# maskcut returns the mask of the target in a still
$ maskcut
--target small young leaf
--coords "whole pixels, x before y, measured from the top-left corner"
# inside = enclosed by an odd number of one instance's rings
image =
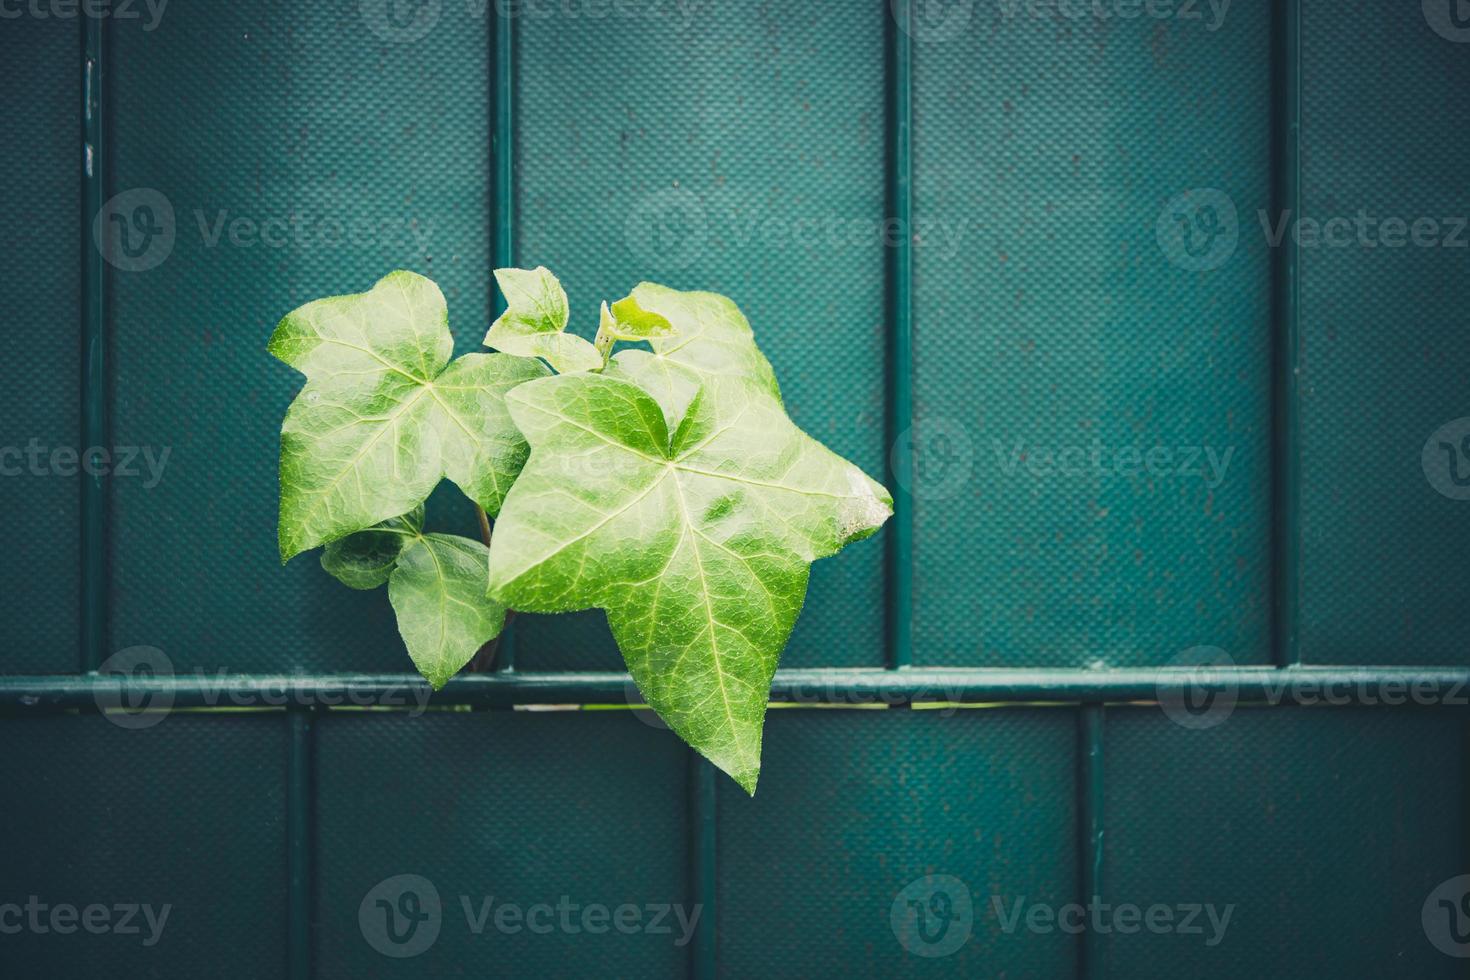
[[[416,537],[402,551],[389,580],[389,596],[397,618],[399,631],[416,667],[437,691],[472,658],[481,646],[499,634],[506,618],[506,607],[485,596],[484,577],[490,551],[480,542],[457,536],[433,533]]]
[[[607,303],[603,301],[600,307],[600,315],[599,328],[594,339],[594,345],[599,355],[606,362],[618,338],[617,325]]]
[[[672,335],[674,329],[668,319],[658,313],[646,310],[639,305],[635,296],[631,295],[612,304],[610,311],[615,326],[614,330],[616,338],[624,340],[649,340],[656,337],[664,337]]]
[[[494,270],[494,275],[506,299],[507,309],[492,325],[484,340],[485,345],[508,354],[545,359],[557,372],[564,374],[596,369],[602,365],[602,356],[593,344],[578,336],[564,333],[569,317],[568,299],[558,280],[544,266],[531,270],[508,268]]]
[[[412,510],[446,475],[490,513],[495,514],[526,456],[526,445],[505,411],[503,393],[521,382],[549,374],[544,366],[532,359],[500,354],[468,354],[449,365],[453,345],[444,297],[432,280],[401,270],[384,277],[367,293],[328,298],[301,306],[283,319],[270,339],[270,353],[307,375],[308,383],[289,408],[282,430],[279,547],[284,559]]]
[[[759,770],[761,732],[771,677],[803,602],[810,562],[873,533],[892,512],[887,491],[797,428],[784,413],[769,365],[756,349],[748,324],[729,300],[709,294],[683,293],[645,284],[635,292],[641,305],[672,320],[675,335],[654,341],[655,355],[619,358],[607,375],[583,374],[536,380],[509,393],[510,413],[532,447],[530,458],[502,509],[490,562],[490,594],[513,608],[545,613],[601,606],[633,676],[649,705],[684,739],[753,793]]]
[[[324,547],[321,559],[322,568],[349,587],[361,590],[375,589],[387,582],[401,551],[421,530],[425,509],[420,505],[410,513],[329,543]]]

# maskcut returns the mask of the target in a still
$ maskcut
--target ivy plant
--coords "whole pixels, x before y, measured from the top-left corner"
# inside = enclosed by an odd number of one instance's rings
[[[484,338],[495,352],[454,356],[445,300],[435,282],[409,271],[392,272],[365,293],[315,300],[286,315],[271,337],[269,352],[307,377],[287,412],[281,431],[279,544],[283,561],[320,546],[322,568],[353,589],[387,588],[401,636],[416,668],[438,690],[506,627],[510,609],[544,614],[601,608],[642,697],[676,733],[752,794],[758,778],[762,729],[772,675],[804,601],[811,563],[875,532],[891,513],[891,499],[882,486],[798,428],[784,408],[774,373],[740,310],[727,297],[642,283],[623,299],[602,305],[594,342],[566,332],[570,306],[560,283],[546,268],[495,270],[507,307]],[[480,508],[481,540],[424,530],[424,500],[447,477]]]

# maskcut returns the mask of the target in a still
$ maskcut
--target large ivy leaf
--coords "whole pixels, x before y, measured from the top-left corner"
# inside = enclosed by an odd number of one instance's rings
[[[650,337],[649,343],[655,355],[705,376],[735,377],[750,383],[752,390],[766,393],[779,400],[780,393],[772,367],[756,345],[751,327],[737,306],[727,297],[709,292],[679,291],[645,281],[633,290],[631,296],[642,309],[667,319],[675,328],[672,334]]]
[[[634,292],[640,306],[671,321],[674,335],[650,340],[655,353],[622,352],[606,375],[580,374],[533,381],[509,393],[509,410],[532,452],[500,515],[490,562],[490,594],[513,608],[546,613],[601,606],[644,699],[688,742],[753,794],[758,775],[761,733],[772,674],[804,599],[810,563],[874,532],[891,513],[891,499],[881,486],[798,429],[784,412],[770,367],[756,348],[748,324],[729,300],[711,294],[684,293],[646,284]]]
[[[558,372],[563,374],[596,369],[602,365],[604,359],[592,342],[564,332],[569,318],[569,306],[566,294],[557,279],[544,266],[531,270],[507,268],[494,270],[494,275],[506,299],[507,309],[492,325],[484,340],[485,345],[506,353],[544,359]]]
[[[399,630],[415,666],[436,691],[472,659],[480,647],[499,634],[505,623],[506,607],[486,596],[484,585],[485,569],[491,553],[481,542],[458,536],[433,533],[414,537],[403,550],[388,581],[389,598],[397,617]]]
[[[536,360],[504,354],[468,354],[449,364],[453,346],[443,294],[430,279],[400,270],[383,278],[369,292],[317,300],[289,313],[276,328],[269,345],[269,352],[306,375],[309,382],[289,407],[282,429],[279,542],[282,560],[409,511],[424,500],[445,475],[493,515],[525,459],[526,445],[504,409],[504,393],[518,384],[550,373]]]

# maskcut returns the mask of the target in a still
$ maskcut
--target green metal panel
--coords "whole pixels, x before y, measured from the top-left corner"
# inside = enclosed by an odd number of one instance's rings
[[[77,504],[79,479],[51,469],[52,451],[72,452],[73,467],[80,437],[79,388],[80,251],[83,232],[80,202],[80,39],[74,23],[34,22],[5,24],[0,69],[0,86],[8,93],[0,162],[6,177],[0,184],[0,211],[9,223],[12,244],[0,290],[10,368],[0,395],[4,434],[0,439],[0,498],[17,558],[0,570],[0,621],[5,622],[7,642],[0,652],[0,672],[65,672],[76,668],[78,635],[75,625],[79,601]],[[39,453],[16,456],[34,447]]]
[[[1266,5],[1235,4],[1217,32],[1198,20],[1031,18],[1025,4],[1012,20],[990,4],[915,37],[915,220],[934,229],[915,253],[916,412],[923,435],[916,488],[915,659],[921,663],[1115,665],[1159,663],[1197,643],[1223,647],[1240,662],[1264,662],[1269,652],[1270,261],[1264,245],[1241,234],[1238,252],[1220,269],[1199,273],[1170,263],[1155,235],[1160,213],[1175,195],[1196,188],[1217,188],[1242,204],[1270,199],[1269,17]],[[1170,472],[1190,446],[1235,452],[1218,487]],[[1123,447],[1176,452],[1156,475],[1114,475],[1112,454]],[[1045,450],[1059,457],[1073,475],[1045,474]],[[965,244],[951,256],[944,230]]]
[[[1470,149],[1470,108],[1458,94],[1470,87],[1470,48],[1434,33],[1417,4],[1381,2],[1354,4],[1350,13],[1329,3],[1304,6],[1303,213],[1319,222],[1366,213],[1374,219],[1435,220],[1435,247],[1361,247],[1353,230],[1350,246],[1302,249],[1302,639],[1304,660],[1342,663],[1465,663],[1464,614],[1470,591],[1464,558],[1470,503],[1436,493],[1421,463],[1421,449],[1440,426],[1470,416],[1469,235],[1470,187],[1463,178],[1463,162]],[[1470,470],[1457,438],[1451,442],[1459,471]],[[1435,468],[1447,476],[1446,457],[1435,455]]]
[[[1204,945],[1214,933],[1203,914],[1204,935],[1140,932],[1106,936],[1108,976],[1138,978],[1190,976],[1204,978],[1325,976],[1371,980],[1387,977],[1463,977],[1463,965],[1432,947],[1421,923],[1421,907],[1436,885],[1465,871],[1465,722],[1462,714],[1401,709],[1270,710],[1241,707],[1218,726],[1197,731],[1177,727],[1155,710],[1110,710],[1108,718],[1105,903],[1137,905],[1211,903],[1236,906],[1218,945]]]
[[[22,558],[0,576],[0,898],[172,902],[177,907],[158,951],[115,936],[0,935],[0,964],[38,975],[1450,975],[1417,917],[1426,894],[1465,866],[1465,721],[1455,712],[1241,707],[1221,728],[1192,732],[1120,705],[1152,698],[1169,677],[1148,668],[1189,645],[1224,646],[1241,665],[1293,660],[1300,589],[1302,650],[1309,663],[1455,663],[1464,572],[1454,560],[1463,503],[1435,494],[1418,458],[1430,431],[1467,412],[1458,396],[1467,364],[1459,251],[1267,249],[1256,212],[1297,201],[1298,93],[1303,206],[1317,218],[1362,208],[1412,218],[1470,211],[1456,178],[1467,48],[1436,35],[1416,4],[1304,2],[1304,61],[1295,57],[1295,4],[1233,5],[1217,31],[1204,20],[1006,18],[992,4],[920,5],[922,23],[896,23],[906,4],[552,6],[497,19],[494,4],[171,5],[155,32],[122,22],[4,19],[0,74],[20,96],[0,147],[10,173],[0,204],[28,232],[1,287],[25,368],[0,396],[21,445],[103,438],[170,450],[159,486],[8,477],[0,485]],[[94,681],[60,675],[129,643],[163,646],[179,668],[255,673],[141,684],[189,706],[286,689],[313,704],[348,680],[330,672],[408,669],[384,595],[344,591],[309,559],[274,560],[277,421],[299,380],[262,351],[274,320],[321,295],[405,266],[435,276],[463,351],[477,346],[495,302],[488,267],[546,262],[565,276],[584,334],[596,303],[644,277],[731,293],[747,309],[783,381],[794,417],[876,476],[906,477],[913,414],[924,424],[894,526],[816,570],[775,697],[811,703],[963,698],[1007,709],[772,711],[760,795],[750,801],[641,712],[189,712],[128,732],[97,717]],[[518,670],[453,681],[435,705],[622,701],[628,685],[599,614],[516,623]],[[1236,902],[1229,938],[1218,949],[1182,937],[1006,930],[999,916],[1017,901]],[[700,903],[701,926],[685,946],[670,935],[473,933],[459,897],[536,904]],[[1033,477],[1009,454],[1068,444],[1234,450],[1219,486],[1195,478]],[[173,244],[153,269],[121,271],[78,253],[100,196],[157,192],[173,211]],[[1218,269],[1172,264],[1156,225],[1179,192],[1212,187],[1237,207],[1239,243]],[[437,883],[443,916],[432,948],[407,960],[380,955],[369,940],[373,888],[413,873]],[[974,912],[971,936],[952,956],[906,950],[891,923],[934,897],[931,873],[963,883]],[[107,58],[95,177],[83,194],[78,139],[83,45]],[[1390,680],[1458,690],[1464,670],[1335,670],[1332,681],[1370,703]],[[1267,666],[1230,676],[1260,702],[1286,675]],[[431,504],[437,526],[475,525],[451,492]],[[364,691],[401,691],[401,674],[351,677]],[[323,240],[367,220],[373,242]],[[263,223],[285,221],[281,247],[257,241]],[[243,217],[251,244],[234,243],[227,222]]]
[[[598,300],[621,296],[640,279],[727,293],[743,308],[776,370],[788,407],[797,423],[878,478],[885,470],[883,357],[885,251],[878,239],[885,203],[884,48],[885,6],[761,4],[613,4],[607,17],[524,17],[514,21],[519,41],[517,154],[518,262],[547,265],[562,275],[571,297],[575,328],[591,337]],[[883,656],[882,541],[871,539],[813,567],[809,600],[782,661],[793,666],[880,664]],[[621,666],[601,612],[553,619],[527,617],[517,622],[518,666],[534,669]]]
[[[4,751],[0,751],[0,784],[6,788],[0,826],[5,852],[0,868],[0,903],[26,904],[32,895],[49,909],[36,912],[45,931],[28,927],[0,936],[0,965],[7,976],[75,977],[111,974],[142,977],[202,976],[256,978],[283,976],[284,960],[250,952],[281,949],[286,937],[282,902],[285,879],[284,801],[285,727],[280,713],[225,717],[175,716],[138,731],[119,727],[102,718],[66,716],[3,721]],[[52,929],[51,908],[68,905],[82,909],[98,903],[109,907],[109,930],[98,934],[81,927],[63,935]],[[160,928],[152,931],[142,910],[131,914],[132,934],[116,905],[151,905]]]
[[[1005,932],[991,905],[992,895],[1058,904],[1075,900],[1074,713],[1064,710],[1017,710],[773,711],[768,721],[761,784],[753,801],[726,781],[720,783],[718,855],[719,925],[717,937],[720,976],[851,976],[858,977],[1009,976],[1069,976],[1079,954],[1073,936]],[[957,910],[966,894],[971,908],[971,937],[962,947],[947,956],[925,956],[921,940],[906,949],[890,926],[895,898],[915,881],[931,874],[953,877],[944,892]]]
[[[497,930],[495,916],[502,903],[522,908],[563,899],[580,907],[688,903],[685,785],[687,750],[670,733],[647,726],[625,711],[573,714],[515,712],[433,713],[416,718],[399,715],[333,714],[318,724],[316,739],[316,976],[324,977],[463,975],[528,976],[672,976],[682,973],[691,953],[676,924],[673,934],[567,931],[558,926],[552,934]],[[438,938],[414,959],[385,958],[365,941],[358,914],[365,897],[383,880],[408,873],[430,881],[443,904]],[[466,918],[461,896],[467,896],[476,918],[486,898],[494,896],[488,925],[477,935]],[[571,920],[581,930],[581,910]]]
[[[264,344],[280,315],[308,299],[370,286],[384,271],[403,266],[433,277],[444,287],[458,350],[477,350],[488,322],[489,68],[488,27],[483,20],[444,26],[413,43],[391,43],[376,36],[356,5],[269,3],[177,6],[149,34],[118,24],[112,32],[112,193],[152,187],[173,205],[176,233],[171,253],[156,268],[111,276],[110,317],[116,355],[115,429],[118,442],[172,448],[164,479],[150,489],[139,479],[113,482],[113,644],[147,643],[165,649],[179,669],[277,670],[286,668],[403,670],[408,665],[384,594],[345,591],[308,555],[281,569],[274,539],[279,421],[302,378],[265,355]],[[466,534],[477,527],[472,512],[441,494],[429,521]],[[270,243],[235,245],[219,221],[292,222],[267,228]]]

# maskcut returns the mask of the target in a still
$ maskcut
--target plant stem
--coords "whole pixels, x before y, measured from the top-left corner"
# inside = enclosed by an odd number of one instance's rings
[[[499,644],[500,637],[509,626],[514,616],[514,610],[507,610],[506,618],[500,634],[485,644],[475,655],[465,669],[469,673],[481,673],[490,671],[494,663]],[[488,549],[491,545],[492,529],[488,515],[484,508],[476,503],[475,508],[480,526],[482,541]]]
[[[482,540],[486,547],[489,548],[491,544],[491,525],[486,511],[476,503],[475,508],[479,521]]]

